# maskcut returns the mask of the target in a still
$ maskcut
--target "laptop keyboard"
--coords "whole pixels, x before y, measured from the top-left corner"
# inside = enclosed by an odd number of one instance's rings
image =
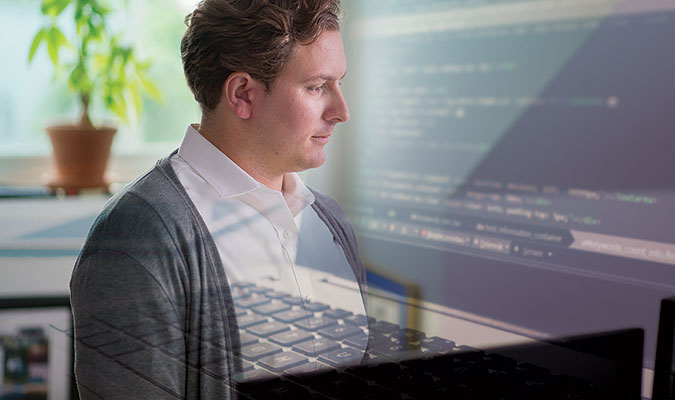
[[[568,375],[554,375],[549,370],[496,354],[490,354],[468,346],[457,345],[454,341],[436,336],[428,337],[424,332],[385,321],[380,321],[317,302],[304,304],[309,316],[301,308],[302,300],[248,283],[237,283],[233,290],[242,341],[243,372],[237,376],[242,391],[252,398],[276,400],[280,398],[365,399],[451,398],[456,399],[582,399],[593,398],[594,387],[589,383]]]
[[[242,370],[235,375],[238,387],[245,398],[278,400],[288,398],[333,399],[411,399],[425,399],[429,398],[521,400],[534,399],[592,399],[596,389],[592,384],[568,375],[556,375],[544,368],[458,344],[448,338],[428,337],[424,332],[371,318],[317,302],[304,303],[305,312],[302,299],[248,283],[232,284],[232,292],[240,333]],[[143,352],[158,351],[179,363],[190,365],[190,354],[168,352],[182,346],[166,346],[167,340],[180,342],[185,340],[178,327],[164,325],[148,315],[148,320],[140,326],[115,328],[102,321],[78,327],[78,345],[84,345],[117,362],[143,377]],[[225,349],[219,349],[211,343],[205,343],[201,348],[214,347],[207,352],[210,359],[199,359],[202,372],[214,379],[223,379],[215,366],[226,358]]]

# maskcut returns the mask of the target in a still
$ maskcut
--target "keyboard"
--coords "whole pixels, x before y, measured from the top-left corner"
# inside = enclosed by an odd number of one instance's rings
[[[609,379],[609,386],[566,374],[556,373],[540,365],[503,354],[502,349],[485,350],[456,343],[451,338],[427,336],[424,332],[366,316],[318,302],[305,302],[301,299],[273,289],[250,283],[234,283],[231,289],[240,332],[241,358],[236,364],[241,366],[234,376],[241,398],[256,399],[446,399],[494,399],[498,400],[559,399],[628,399],[633,397],[622,395],[620,381]],[[202,348],[213,347],[207,353],[211,359],[200,359],[196,365],[189,353],[169,351],[182,346],[167,346],[167,340],[180,342],[186,339],[177,326],[167,325],[148,314],[140,325],[116,327],[95,318],[77,327],[77,341],[102,357],[110,359],[165,393],[180,396],[161,381],[150,380],[144,372],[148,367],[146,353],[161,354],[164,365],[176,364],[176,368],[200,367],[202,374],[215,382],[223,381],[218,365],[227,357],[224,350],[209,342],[203,343]],[[605,371],[591,371],[598,376]],[[529,353],[540,351],[534,347]],[[610,370],[606,375],[615,377]]]
[[[304,303],[304,307],[311,313],[308,317],[301,307],[302,299],[249,283],[233,284],[233,295],[240,331],[241,342],[242,370],[235,378],[242,393],[253,399],[307,398],[326,399],[423,399],[432,398],[475,399],[597,399],[601,394],[592,383],[566,374],[555,374],[542,367],[456,343],[450,339],[436,336],[428,337],[424,332],[385,321],[380,321],[321,303]]]

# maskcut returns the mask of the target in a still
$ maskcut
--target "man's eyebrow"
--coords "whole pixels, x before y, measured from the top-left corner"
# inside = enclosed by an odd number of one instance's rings
[[[318,80],[331,81],[341,80],[345,78],[346,74],[346,72],[339,78],[334,77],[336,76],[324,75],[317,75],[309,78],[305,80],[305,82],[309,82]]]

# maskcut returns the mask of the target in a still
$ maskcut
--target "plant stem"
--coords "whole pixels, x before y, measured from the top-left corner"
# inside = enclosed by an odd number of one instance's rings
[[[80,98],[82,109],[81,119],[79,124],[81,128],[93,129],[93,125],[89,117],[88,109],[89,105],[89,101],[90,99],[88,94],[80,94]]]

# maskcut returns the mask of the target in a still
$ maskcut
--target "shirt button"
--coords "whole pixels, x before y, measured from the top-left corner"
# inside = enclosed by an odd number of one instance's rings
[[[293,232],[292,232],[289,230],[284,230],[283,235],[284,238],[287,239],[291,239],[293,236]]]
[[[308,294],[305,298],[305,300],[307,303],[311,303],[313,299],[313,296],[309,295]]]

